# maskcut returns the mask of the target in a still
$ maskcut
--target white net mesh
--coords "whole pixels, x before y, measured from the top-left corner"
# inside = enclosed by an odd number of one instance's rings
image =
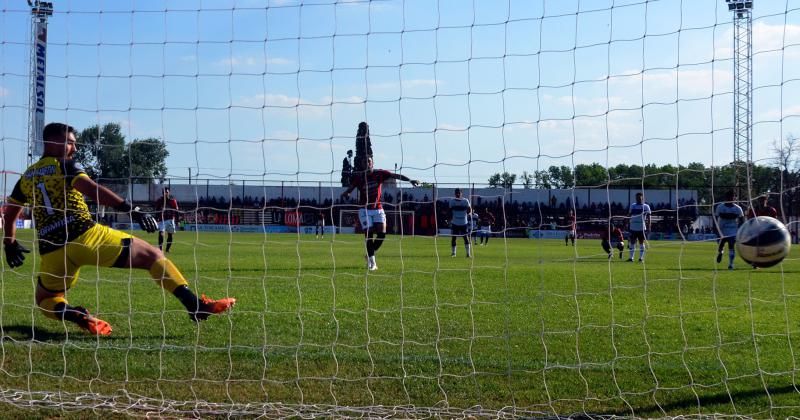
[[[146,270],[85,267],[66,297],[114,326],[111,337],[97,337],[43,316],[34,300],[42,255],[33,252],[22,267],[0,270],[0,406],[10,416],[96,414],[167,417],[519,417],[789,417],[800,411],[795,358],[800,308],[796,252],[774,268],[754,270],[723,253],[718,265],[713,210],[729,190],[737,191],[745,211],[764,193],[793,233],[797,228],[797,149],[799,17],[795,2],[760,1],[752,9],[752,161],[742,182],[733,173],[733,15],[723,0],[537,1],[195,1],[177,2],[57,0],[48,27],[46,120],[67,122],[78,130],[79,156],[89,175],[151,212],[165,185],[179,204],[177,231],[161,244],[198,294],[239,298],[233,310],[195,326],[175,297],[153,285]],[[3,0],[0,9],[0,135],[4,202],[27,167],[31,33],[29,8],[21,1]],[[359,202],[340,197],[350,183],[341,166],[357,160],[356,127],[368,121],[375,166],[424,182],[419,188],[397,179],[382,186],[389,234],[375,254],[378,271],[365,270],[365,244],[358,222]],[[606,254],[600,240],[612,221],[626,232],[637,191],[654,210],[643,263],[639,248]],[[467,247],[453,225],[455,188],[471,201]],[[97,219],[125,232],[131,228],[128,216],[90,206]],[[27,210],[17,222],[19,242],[32,249],[38,246]],[[159,240],[134,229],[154,246]]]

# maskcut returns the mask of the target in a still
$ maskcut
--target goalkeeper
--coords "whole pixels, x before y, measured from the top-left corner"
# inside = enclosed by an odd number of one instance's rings
[[[175,265],[157,248],[144,241],[129,234],[94,223],[83,195],[88,196],[98,204],[112,207],[118,211],[130,214],[130,218],[150,234],[158,228],[152,215],[144,213],[110,190],[94,182],[72,158],[76,150],[75,128],[61,123],[51,123],[44,128],[43,137],[45,145],[42,158],[26,170],[8,198],[4,215],[4,249],[7,263],[12,268],[20,267],[29,251],[16,240],[15,222],[25,204],[31,205],[38,238],[41,263],[37,276],[36,302],[46,317],[61,321],[69,321],[92,334],[106,336],[111,334],[112,328],[108,323],[91,315],[88,310],[80,306],[71,306],[65,298],[67,291],[76,284],[81,266],[88,265],[108,267],[145,269],[160,286],[174,295],[187,309],[190,319],[197,322],[227,310],[237,302],[234,298],[208,299],[204,295],[199,298],[189,289],[187,281]]]

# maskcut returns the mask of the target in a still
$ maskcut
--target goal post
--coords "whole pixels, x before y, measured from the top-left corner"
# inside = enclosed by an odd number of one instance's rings
[[[797,247],[777,266],[752,270],[719,235],[714,209],[734,202],[746,211],[765,196],[797,239],[800,220],[800,13],[797,2],[757,0],[441,0],[37,1],[0,1],[0,198],[15,212],[18,197],[30,201],[12,231],[21,246],[0,257],[0,417],[315,418],[669,418],[796,418],[800,410],[800,256]],[[82,170],[147,214],[160,200],[163,233],[144,234],[113,209],[78,220],[84,230],[96,219],[125,232],[101,253],[71,259],[79,236],[69,223],[106,193],[85,194]],[[29,172],[44,123],[65,122],[76,129],[77,153],[53,156]],[[455,186],[490,233],[473,242],[448,234],[445,223],[463,211]],[[380,184],[388,236],[362,237],[358,211]],[[67,302],[114,326],[111,336],[98,338],[63,317],[87,322],[83,315],[55,311]],[[621,252],[607,246],[620,237],[640,240]],[[229,312],[201,297],[238,299]],[[198,323],[197,303],[221,311]],[[50,176],[39,181],[15,190],[16,180]],[[36,213],[59,219],[37,227]],[[157,262],[140,263],[137,245]],[[36,228],[61,235],[38,240]],[[172,214],[183,219],[185,231],[171,225]],[[181,286],[183,279],[200,299],[192,299]],[[314,235],[319,220],[330,235]]]

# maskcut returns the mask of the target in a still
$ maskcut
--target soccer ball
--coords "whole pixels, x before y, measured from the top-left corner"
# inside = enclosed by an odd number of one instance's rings
[[[791,246],[790,235],[783,223],[774,218],[766,216],[759,216],[744,222],[738,230],[736,238],[736,249],[741,258],[749,264],[755,267],[771,267],[781,262],[789,253]]]

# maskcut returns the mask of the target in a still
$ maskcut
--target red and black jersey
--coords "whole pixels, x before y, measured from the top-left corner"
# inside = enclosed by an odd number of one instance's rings
[[[748,211],[748,218],[753,218],[757,216],[768,216],[774,218],[778,218],[778,212],[774,207],[767,205],[768,206],[755,208],[755,213],[751,207]]]
[[[377,169],[370,172],[356,174],[351,181],[351,185],[359,189],[359,205],[367,207],[366,209],[374,210],[382,208],[381,199],[381,187],[384,182],[392,177],[392,173],[385,170]]]
[[[577,230],[576,229],[576,217],[574,214],[570,216],[567,216],[567,221],[569,225],[569,229],[573,231]]]
[[[495,218],[492,214],[488,212],[485,212],[480,215],[480,222],[481,226],[490,226],[494,224],[495,222]]]
[[[177,200],[171,197],[167,199],[163,198],[157,200],[155,207],[158,217],[160,221],[170,220],[174,220],[176,218],[178,210],[178,205]]]
[[[610,235],[610,240],[609,237],[609,231],[606,229],[601,232],[601,239],[605,240],[609,240],[617,242],[623,242],[624,240],[623,234],[621,230],[617,227],[616,227],[611,230]]]

